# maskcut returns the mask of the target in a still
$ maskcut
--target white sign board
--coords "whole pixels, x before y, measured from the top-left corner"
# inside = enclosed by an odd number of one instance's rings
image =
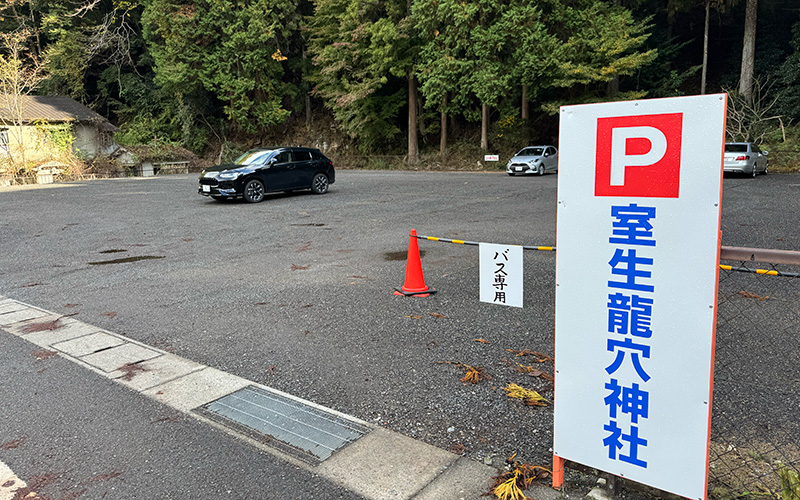
[[[480,301],[496,304],[517,307],[523,307],[523,247],[516,245],[503,245],[480,243],[479,248],[480,274]]]
[[[485,155],[484,157],[484,161],[499,161],[499,155]]]
[[[557,223],[554,455],[689,498],[705,499],[718,279],[722,163],[727,100],[725,94],[561,107]]]

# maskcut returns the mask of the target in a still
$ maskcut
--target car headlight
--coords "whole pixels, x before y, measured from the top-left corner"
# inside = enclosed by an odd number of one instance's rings
[[[241,175],[242,175],[241,172],[233,171],[225,171],[218,174],[216,178],[223,180],[233,180],[237,178]]]

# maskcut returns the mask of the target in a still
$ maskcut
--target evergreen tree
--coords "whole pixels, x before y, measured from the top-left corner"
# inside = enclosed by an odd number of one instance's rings
[[[146,6],[143,16],[144,30],[156,67],[156,82],[177,99],[202,90],[208,92],[224,104],[224,112],[236,127],[251,133],[283,122],[290,113],[282,104],[288,90],[283,81],[288,38],[299,24],[296,0],[204,0],[188,3],[178,0],[151,0]]]
[[[398,125],[398,116],[406,98],[413,99],[413,93],[409,93],[407,83],[415,77],[411,71],[417,44],[412,34],[407,15],[407,3],[402,0],[383,0],[372,2],[361,0],[315,0],[315,16],[309,20],[309,47],[316,69],[313,79],[316,85],[313,93],[323,99],[341,128],[350,136],[359,140],[361,149],[367,151],[389,144],[401,131]],[[409,126],[409,134],[413,134],[417,124]],[[415,152],[409,151],[409,159]],[[416,107],[416,102],[408,108]]]

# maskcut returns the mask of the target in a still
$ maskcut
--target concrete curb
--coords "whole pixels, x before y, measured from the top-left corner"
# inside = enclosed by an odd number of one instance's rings
[[[319,405],[285,393],[280,394],[371,428],[369,433],[337,452],[317,466],[308,465],[275,449],[200,416],[192,410],[247,386],[255,386],[276,391],[246,379],[197,363],[106,330],[17,301],[0,296],[0,329],[28,341],[45,350],[56,352],[63,357],[107,378],[223,431],[370,499],[381,500],[455,500],[478,499],[488,491],[491,477],[497,474],[496,469]],[[548,488],[533,486],[537,500],[560,498],[561,494]]]

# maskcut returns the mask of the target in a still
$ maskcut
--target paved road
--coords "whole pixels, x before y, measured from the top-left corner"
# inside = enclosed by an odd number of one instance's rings
[[[550,409],[526,407],[507,398],[501,388],[512,381],[553,397],[546,381],[516,372],[516,362],[552,369],[529,358],[512,359],[506,348],[552,352],[553,253],[537,252],[525,254],[526,296],[523,310],[478,303],[478,253],[475,247],[421,241],[426,282],[440,291],[427,299],[395,297],[390,292],[402,283],[410,227],[422,234],[486,242],[546,245],[555,243],[556,176],[511,178],[503,174],[340,171],[329,195],[315,196],[304,193],[271,195],[263,204],[219,203],[197,196],[195,176],[97,181],[31,189],[4,189],[0,195],[0,293],[111,330],[184,357],[299,396],[474,459],[496,464],[516,451],[524,461],[549,464],[552,415]],[[725,178],[723,206],[723,245],[800,249],[800,225],[796,224],[800,175],[771,175],[755,179]],[[461,384],[462,368],[441,361],[484,367],[492,379],[475,386]],[[43,409],[48,418],[58,419],[61,412],[54,406]]]
[[[308,498],[356,500],[362,498],[307,471],[291,465],[172,409],[143,397],[102,377],[20,339],[0,331],[0,423],[0,459],[27,484],[27,489],[10,498],[34,498],[40,500],[95,499],[203,499]]]

